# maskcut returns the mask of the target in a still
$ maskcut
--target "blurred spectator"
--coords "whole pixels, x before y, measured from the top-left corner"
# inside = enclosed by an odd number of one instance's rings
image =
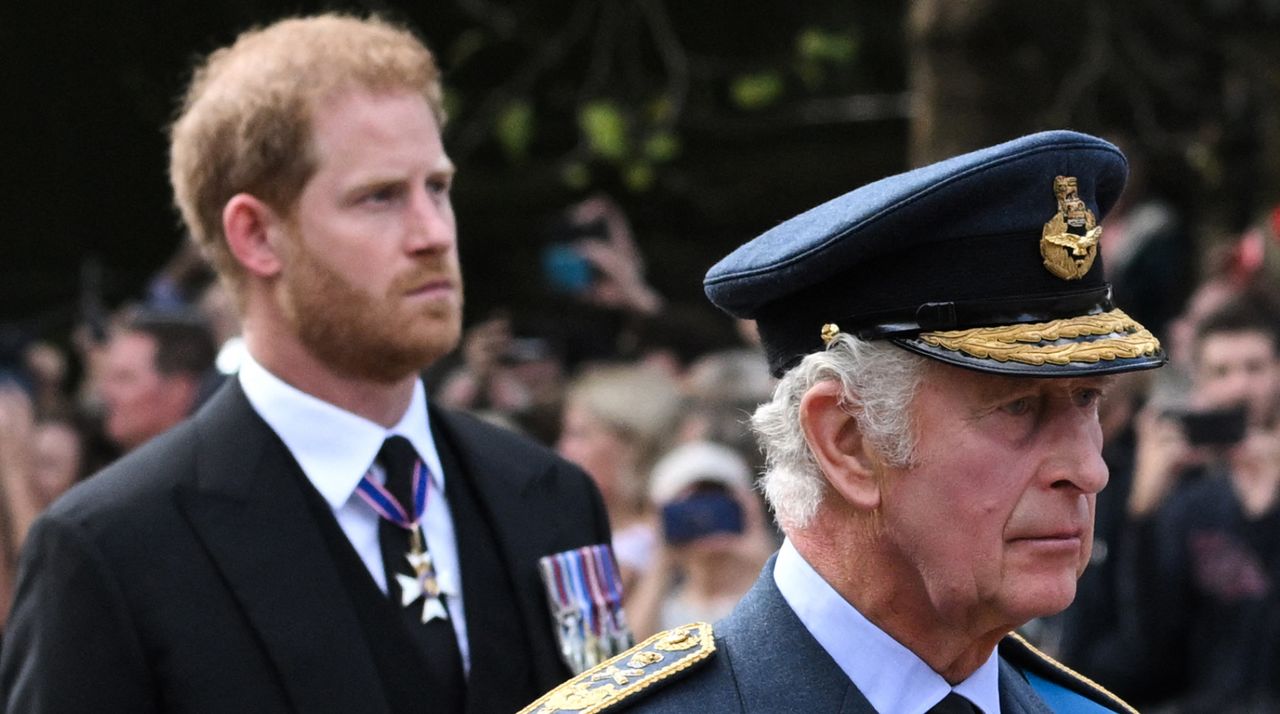
[[[613,547],[623,578],[624,592],[631,592],[637,575],[650,565],[657,545],[656,523],[647,498],[647,478],[656,460],[669,445],[681,411],[681,398],[676,384],[668,377],[655,371],[633,366],[603,366],[588,370],[570,385],[566,395],[562,430],[557,449],[563,457],[583,468],[599,486],[612,527]]]
[[[68,358],[61,349],[49,342],[37,341],[27,347],[25,355],[25,365],[32,382],[32,396],[36,414],[42,415],[66,413],[71,407],[68,397]]]
[[[187,313],[159,313],[140,311],[127,317],[113,330],[106,348],[99,387],[104,408],[104,425],[108,437],[127,452],[182,421],[196,409],[200,395],[206,392],[205,381],[212,378],[215,348],[210,330],[203,320]]]
[[[467,328],[462,341],[462,364],[444,376],[435,396],[443,406],[468,410],[483,416],[509,421],[519,430],[549,445],[555,443],[559,433],[560,407],[565,381],[563,361],[552,340],[541,337],[514,337],[512,331],[511,320],[502,314]]]
[[[768,400],[777,381],[769,374],[767,363],[759,349],[733,348],[710,353],[695,361],[685,373],[684,387],[689,403],[680,427],[679,441],[705,440],[725,444],[747,458],[753,474],[762,471],[763,465],[758,446],[748,424],[751,415],[758,405]]]
[[[657,315],[661,310],[665,301],[645,280],[645,262],[636,245],[630,223],[617,203],[605,196],[594,196],[570,207],[566,213],[569,229],[567,236],[574,240],[567,248],[590,264],[589,277],[581,286],[581,297],[600,306],[617,309],[641,315]],[[570,273],[562,270],[559,274],[564,278],[570,277]],[[565,281],[562,287],[571,288],[572,284]]]
[[[34,429],[33,405],[28,393],[14,382],[0,380],[0,629],[4,624],[9,612],[17,570],[17,556],[27,530],[37,514],[38,508],[31,496],[30,477],[32,466],[32,444]]]
[[[1186,227],[1186,219],[1174,204],[1148,191],[1147,164],[1134,142],[1119,139],[1118,143],[1129,159],[1129,176],[1125,190],[1107,217],[1106,240],[1099,243],[1115,302],[1125,306],[1125,311],[1163,340],[1167,337],[1167,325],[1180,311],[1191,283],[1193,253]]]
[[[33,432],[31,467],[29,484],[36,509],[43,510],[60,495],[86,475],[83,438],[76,424],[69,419],[54,418],[37,421]]]
[[[728,615],[754,582],[762,566],[776,547],[766,528],[763,504],[752,491],[753,482],[748,463],[731,448],[705,440],[678,445],[654,466],[649,492],[650,501],[662,516],[662,544],[654,565],[641,577],[628,604],[628,619],[637,638],[644,638],[656,632],[694,621],[714,622]]]
[[[1133,484],[1128,502],[1133,541],[1126,549],[1129,599],[1119,610],[1133,618],[1121,631],[1131,633],[1140,644],[1129,660],[1132,686],[1144,688],[1142,701],[1188,712],[1255,712],[1280,710],[1280,450],[1277,408],[1280,403],[1280,317],[1270,301],[1249,295],[1231,301],[1199,323],[1193,355],[1191,413],[1183,415],[1148,408],[1139,418]]]
[[[641,333],[652,319],[661,320],[666,313],[666,300],[647,282],[644,258],[637,246],[630,223],[619,205],[607,196],[598,195],[568,207],[549,220],[542,231],[539,257],[542,283],[547,292],[537,308],[539,319],[547,328],[534,332],[556,343],[567,367],[572,370],[582,363],[634,358],[641,343]]]
[[[152,277],[147,286],[145,304],[148,309],[166,312],[182,311],[189,308],[208,285],[214,282],[214,272],[193,241],[186,240],[162,267]]]
[[[220,281],[215,281],[208,286],[200,297],[198,308],[207,320],[218,348],[215,364],[220,373],[226,375],[234,374],[238,371],[247,352],[241,334],[241,325],[238,313],[232,297],[224,284]]]
[[[685,373],[700,359],[706,355],[740,343],[732,325],[710,307],[670,303],[659,314],[638,319],[626,343],[620,345],[627,356],[642,364],[662,371],[680,381],[684,380]]]

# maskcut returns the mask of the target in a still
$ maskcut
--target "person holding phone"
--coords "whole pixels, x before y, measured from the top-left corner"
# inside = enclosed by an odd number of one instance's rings
[[[1280,708],[1280,422],[1280,313],[1273,299],[1261,294],[1244,294],[1226,303],[1199,322],[1193,349],[1191,409],[1171,413],[1149,409],[1139,417],[1133,483],[1128,502],[1130,543],[1126,543],[1122,571],[1129,579],[1120,591],[1130,596],[1118,609],[1127,618],[1120,631],[1136,634],[1128,676],[1152,706],[1178,706],[1180,711],[1275,711]]]
[[[744,458],[730,447],[710,441],[693,441],[676,446],[656,463],[651,476],[649,497],[661,519],[661,545],[653,566],[643,574],[628,605],[628,617],[634,633],[640,638],[692,621],[716,621],[729,614],[754,581],[757,573],[777,545],[768,533],[762,503],[754,493],[750,468]]]

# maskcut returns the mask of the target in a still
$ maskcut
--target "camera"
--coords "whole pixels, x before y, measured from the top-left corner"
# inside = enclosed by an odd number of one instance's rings
[[[744,520],[742,507],[729,491],[719,488],[705,488],[664,506],[661,513],[664,536],[667,542],[673,545],[685,544],[703,537],[715,534],[741,534],[744,529]]]
[[[1185,437],[1190,444],[1201,446],[1229,446],[1240,442],[1245,437],[1247,426],[1247,412],[1244,405],[1223,409],[1175,412],[1171,415],[1181,423]]]

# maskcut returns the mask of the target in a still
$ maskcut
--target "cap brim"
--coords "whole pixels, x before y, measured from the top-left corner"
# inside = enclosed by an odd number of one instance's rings
[[[923,332],[911,337],[891,337],[891,341],[898,346],[924,356],[960,367],[989,373],[1045,377],[1068,377],[1100,375],[1155,368],[1165,364],[1166,358],[1158,340],[1150,331],[1118,309],[1106,312],[1041,322],[945,331]]]

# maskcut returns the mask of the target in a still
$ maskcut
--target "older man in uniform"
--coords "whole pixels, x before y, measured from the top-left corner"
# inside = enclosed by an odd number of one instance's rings
[[[964,712],[1127,711],[1122,701],[1043,656],[1012,632],[1027,621],[1065,609],[1090,555],[1095,497],[1107,482],[1097,411],[1109,374],[1158,367],[1165,359],[1156,338],[1112,304],[1098,250],[1102,218],[1124,188],[1127,161],[1113,145],[1087,135],[1061,131],[1037,134],[882,180],[816,207],[747,243],[710,270],[705,286],[712,301],[735,316],[755,319],[779,386],[752,419],[769,461],[762,486],[787,539],[733,614],[714,627],[700,622],[660,634],[546,695],[527,711],[764,712]]]

